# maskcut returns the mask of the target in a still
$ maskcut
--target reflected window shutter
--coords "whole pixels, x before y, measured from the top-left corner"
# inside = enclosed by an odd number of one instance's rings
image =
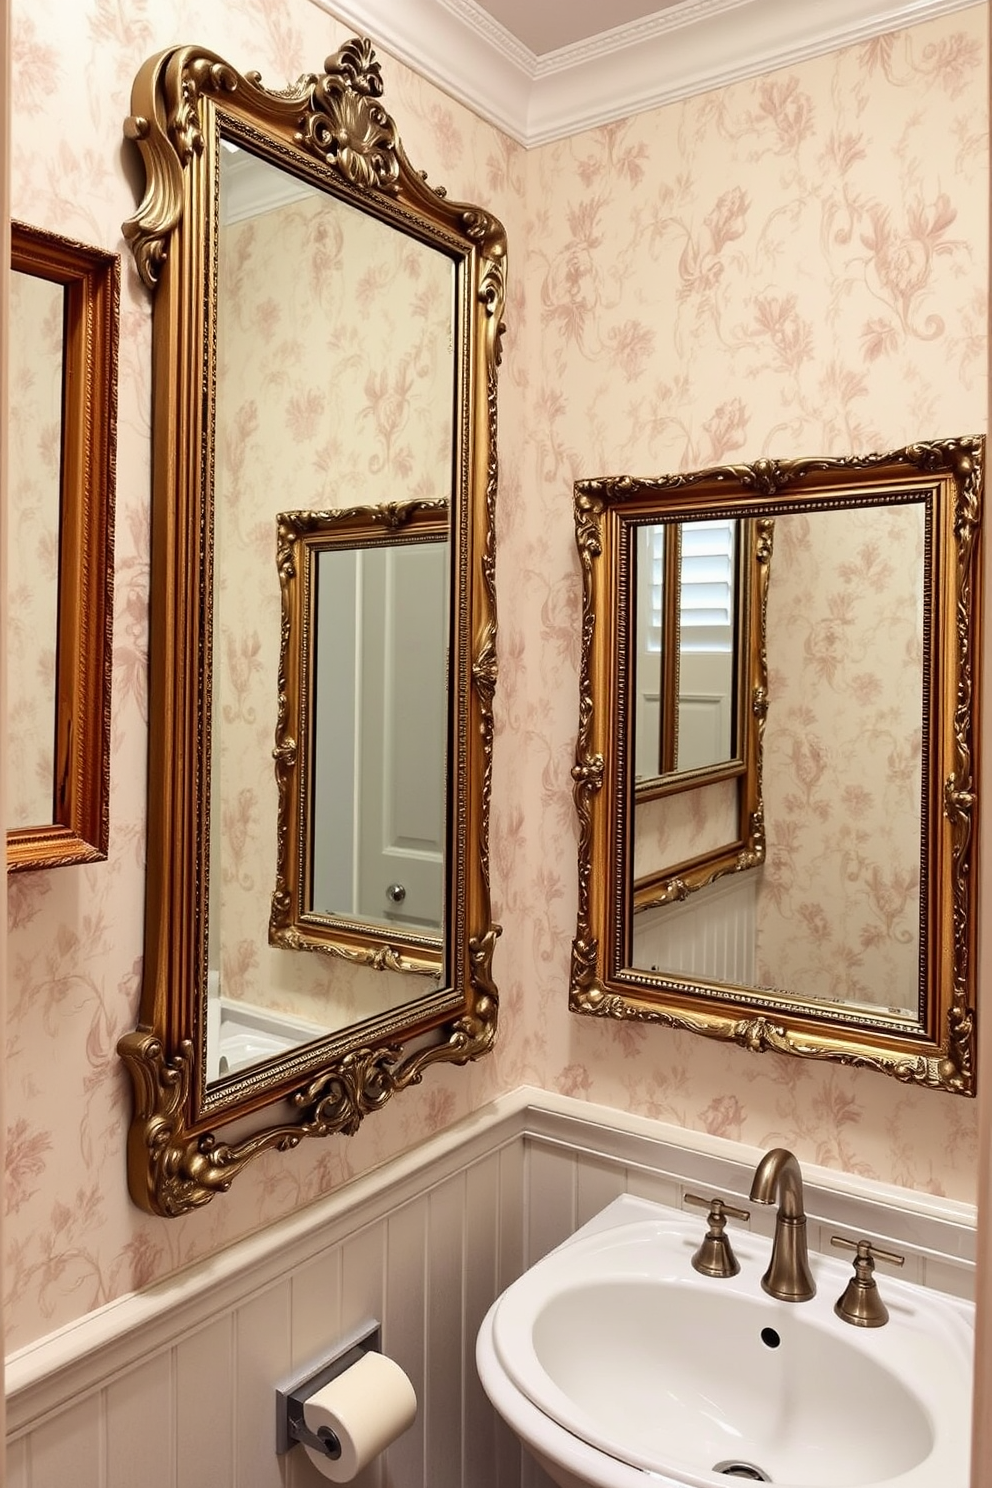
[[[735,575],[734,552],[735,519],[727,518],[683,524],[681,567],[680,616],[681,650],[732,651],[734,642]]]

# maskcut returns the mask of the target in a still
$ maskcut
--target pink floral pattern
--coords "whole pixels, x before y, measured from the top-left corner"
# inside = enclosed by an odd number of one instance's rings
[[[497,516],[501,662],[493,784],[492,870],[495,914],[504,926],[494,965],[502,1001],[498,1050],[469,1069],[440,1069],[364,1124],[358,1134],[260,1158],[221,1199],[181,1221],[151,1220],[130,1203],[123,1178],[128,1089],[114,1042],[137,1018],[143,919],[150,370],[150,303],[133,270],[125,268],[121,344],[111,850],[106,864],[19,876],[9,891],[10,1007],[6,1076],[10,1144],[4,1268],[7,1345],[15,1348],[128,1290],[161,1279],[337,1186],[523,1082],[760,1146],[787,1143],[806,1161],[970,1200],[976,1191],[976,1106],[840,1067],[745,1053],[684,1034],[571,1016],[566,987],[577,900],[571,774],[577,718],[579,584],[570,499],[574,478],[625,470],[651,474],[730,458],[892,448],[916,438],[981,431],[985,416],[986,153],[985,8],[976,6],[901,33],[543,147],[530,154],[386,57],[387,96],[411,159],[460,199],[483,202],[505,221],[511,246],[507,337],[500,383],[501,473]],[[180,0],[62,4],[15,0],[12,32],[13,215],[107,248],[120,248],[120,224],[136,204],[119,134],[136,68],[155,50],[192,38],[277,87],[316,66],[348,33],[317,8],[287,0],[192,7]],[[234,646],[232,669],[251,674],[256,654],[250,632]],[[304,436],[315,428],[319,408],[307,397],[292,412]]]
[[[778,517],[768,599],[769,709],[764,742],[764,786],[768,860],[759,874],[756,941],[758,982],[820,998],[918,1010],[919,957],[924,526],[922,503]]]

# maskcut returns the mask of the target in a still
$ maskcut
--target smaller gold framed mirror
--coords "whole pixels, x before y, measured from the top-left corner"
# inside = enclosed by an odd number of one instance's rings
[[[270,944],[286,949],[323,951],[370,966],[443,978],[446,829],[447,678],[449,671],[449,504],[444,500],[411,500],[381,506],[279,514],[277,563],[284,604],[275,756],[279,803],[277,873],[269,930]]]
[[[8,696],[7,872],[64,866],[107,858],[109,831],[110,712],[119,291],[119,257],[19,222],[11,223],[11,285],[9,335]]]
[[[980,655],[980,552],[985,442],[961,437],[864,457],[759,462],[642,479],[623,476],[575,483],[575,522],[583,586],[583,644],[574,794],[579,822],[579,905],[571,968],[570,1007],[579,1014],[656,1023],[741,1045],[878,1070],[911,1084],[966,1095],[975,1094],[975,726]],[[655,690],[669,713],[679,705],[680,640],[683,533],[712,522],[733,523],[738,550],[752,553],[748,600],[723,604],[724,646],[732,656],[729,712],[743,733],[726,732],[683,772],[676,745],[682,719],[641,727],[649,689],[642,685],[642,615],[660,616]],[[755,791],[737,795],[747,747],[753,752]],[[641,729],[658,773],[645,781]],[[661,563],[647,568],[641,560],[648,534]],[[707,602],[706,626],[720,610]]]

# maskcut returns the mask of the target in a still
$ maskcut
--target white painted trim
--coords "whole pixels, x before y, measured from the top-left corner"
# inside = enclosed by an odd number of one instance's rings
[[[466,27],[460,18],[433,0],[311,0],[312,4],[354,30],[371,37],[377,49],[387,51],[511,137],[524,144],[531,78],[517,63],[502,55],[487,39]],[[389,103],[388,74],[385,103]]]
[[[289,1217],[146,1290],[125,1296],[11,1354],[6,1361],[7,1425],[12,1438],[21,1436],[69,1405],[273,1285],[347,1235],[391,1213],[479,1161],[519,1141],[618,1162],[635,1171],[672,1174],[677,1181],[745,1195],[761,1149],[530,1087],[520,1087],[431,1139]],[[833,1225],[885,1235],[954,1262],[971,1261],[974,1251],[975,1207],[803,1163],[808,1212]]]
[[[537,58],[472,0],[310,0],[319,8],[359,31],[528,148],[691,96],[712,90],[976,5],[984,0],[689,0],[625,27],[614,28],[583,42]]]

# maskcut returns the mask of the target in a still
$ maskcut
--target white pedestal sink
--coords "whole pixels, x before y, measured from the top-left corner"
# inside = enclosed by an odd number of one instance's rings
[[[771,1242],[739,1230],[732,1237],[742,1271],[731,1279],[698,1275],[689,1262],[704,1232],[699,1220],[644,1200],[617,1199],[592,1225],[531,1268],[496,1301],[480,1330],[477,1358],[481,1381],[497,1409],[561,1488],[647,1488],[657,1483],[711,1488],[741,1480],[772,1482],[784,1488],[968,1488],[973,1334],[968,1304],[885,1275],[879,1283],[891,1316],[883,1328],[855,1328],[832,1311],[852,1272],[844,1261],[811,1255],[818,1295],[800,1304],[776,1301],[760,1289]]]

